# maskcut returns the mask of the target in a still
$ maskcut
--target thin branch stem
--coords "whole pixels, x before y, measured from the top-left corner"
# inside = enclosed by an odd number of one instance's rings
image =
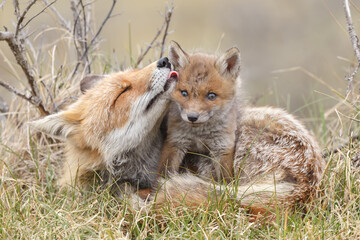
[[[35,79],[34,72],[26,59],[24,45],[16,39],[14,34],[11,32],[7,32],[9,31],[4,32],[0,31],[0,40],[3,40],[7,42],[18,64],[22,69],[27,79],[31,89],[32,93],[32,104],[34,104],[40,111],[42,115],[48,115],[49,113],[46,109],[41,100],[40,95],[37,84]]]
[[[0,97],[0,111],[1,113],[5,113],[9,111],[9,108],[7,104],[4,100],[4,99]]]
[[[6,1],[7,0],[3,0],[0,4],[0,8],[1,10],[4,5]]]
[[[53,4],[58,0],[55,0],[46,6],[38,13],[29,19],[20,29],[21,30],[27,26],[31,21],[42,13]]]
[[[38,0],[32,0],[27,6],[23,12],[20,16],[18,20],[15,32],[15,38],[17,39],[18,37],[19,31],[22,23],[25,18],[26,15],[30,9],[36,2]]]
[[[111,15],[117,2],[117,0],[113,0],[112,6],[111,7],[107,15],[104,19],[98,30],[83,53],[80,60],[84,59],[84,58],[87,54],[89,50],[93,45],[101,32],[106,23],[111,17]],[[77,71],[79,66],[80,66],[80,62],[78,62],[71,76],[74,76]]]
[[[0,80],[0,86],[4,87],[4,88],[18,96],[24,99],[34,105],[37,103],[38,99],[31,95],[30,96],[26,96],[26,94],[18,90],[14,87]]]
[[[353,91],[353,79],[355,75],[356,75],[360,65],[360,56],[359,39],[355,31],[353,24],[350,9],[349,2],[348,0],[344,0],[344,7],[347,25],[347,27],[350,38],[357,60],[357,66],[350,76],[349,75],[348,82],[347,95],[351,92]]]
[[[69,24],[70,23],[66,21],[63,16],[59,13],[55,7],[51,5],[50,7],[51,11],[55,14],[60,21],[64,28],[69,32],[71,32],[71,28]],[[42,1],[47,5],[48,5],[48,2],[45,0]]]
[[[87,38],[88,33],[87,32],[87,20],[86,16],[85,7],[82,0],[80,0],[80,4],[82,8],[83,20],[83,34],[82,38],[84,49],[86,49],[88,48],[87,43],[88,39]],[[91,68],[89,63],[89,59],[87,55],[85,56],[87,71],[88,74],[91,73]]]
[[[160,54],[160,58],[162,57],[165,49],[166,38],[168,34],[168,30],[170,23],[172,14],[174,9],[174,4],[173,6],[174,1],[172,0],[170,6],[170,8],[169,6],[165,15],[165,29],[162,41]]]
[[[153,46],[153,45],[157,39],[160,35],[165,25],[165,22],[163,25],[158,31],[151,42],[147,47],[143,53],[139,56],[136,64],[136,68],[139,65],[148,52]]]

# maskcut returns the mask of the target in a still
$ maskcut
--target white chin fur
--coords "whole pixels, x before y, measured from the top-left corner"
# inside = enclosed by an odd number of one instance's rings
[[[147,112],[146,108],[149,103],[155,96],[164,91],[164,86],[167,80],[170,69],[163,69],[156,69],[152,80],[151,89],[146,92],[133,103],[128,122],[121,128],[115,129],[108,134],[104,139],[102,143],[104,156],[108,169],[112,170],[112,161],[116,155],[117,155],[121,152],[125,152],[136,148],[144,141],[150,141],[150,138],[155,136],[158,129],[155,129],[156,125],[163,116],[169,104],[169,98],[164,95],[171,92],[171,89],[168,90],[164,93],[156,100]],[[174,89],[175,85],[173,82],[170,87]]]

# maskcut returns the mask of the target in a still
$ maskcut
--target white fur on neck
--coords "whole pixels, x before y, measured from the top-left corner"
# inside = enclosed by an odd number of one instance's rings
[[[152,86],[150,90],[144,94],[133,103],[128,122],[121,128],[112,130],[104,139],[102,142],[102,148],[104,155],[104,159],[108,169],[111,171],[113,167],[112,162],[115,157],[121,153],[125,153],[135,149],[144,141],[150,141],[157,136],[158,129],[161,121],[169,104],[169,100],[168,93],[174,88],[174,84],[172,84],[169,90],[161,95],[151,107],[148,111],[145,110],[151,99],[162,92],[169,72],[157,69],[158,72],[154,73],[154,78],[152,81]]]

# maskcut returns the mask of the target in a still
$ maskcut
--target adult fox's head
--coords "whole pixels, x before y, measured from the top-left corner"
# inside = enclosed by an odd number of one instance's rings
[[[120,151],[126,151],[136,147],[141,141],[162,119],[168,106],[169,100],[169,94],[173,89],[175,84],[174,81],[178,75],[175,71],[170,74],[170,64],[167,58],[163,58],[140,70],[132,70],[121,72],[106,76],[93,76],[84,78],[81,83],[81,90],[84,94],[66,110],[46,117],[42,119],[29,123],[36,128],[47,133],[69,140],[77,147],[95,150],[105,157],[113,155]]]
[[[221,57],[217,57],[203,54],[188,54],[182,49],[178,43],[172,41],[169,50],[169,59],[176,71],[179,71],[180,75],[175,89],[172,94],[172,96],[179,108],[182,119],[186,122],[195,126],[206,122],[215,115],[218,116],[226,117],[226,110],[235,97],[236,89],[239,81],[240,63],[240,55],[239,50],[235,47],[231,48],[224,53]]]

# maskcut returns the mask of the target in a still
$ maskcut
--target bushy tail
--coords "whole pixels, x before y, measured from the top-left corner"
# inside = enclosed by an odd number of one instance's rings
[[[161,179],[158,186],[158,189],[151,194],[146,205],[156,210],[160,210],[165,206],[177,207],[181,206],[192,207],[207,206],[215,201],[231,201],[235,200],[241,203],[239,205],[252,215],[270,215],[275,212],[276,207],[289,207],[293,205],[295,200],[298,198],[298,194],[294,194],[299,185],[294,182],[286,181],[283,173],[270,173],[266,176],[264,176],[255,181],[239,185],[235,181],[231,184],[225,185],[217,184],[205,180],[193,174],[187,174],[175,175],[167,179]]]

